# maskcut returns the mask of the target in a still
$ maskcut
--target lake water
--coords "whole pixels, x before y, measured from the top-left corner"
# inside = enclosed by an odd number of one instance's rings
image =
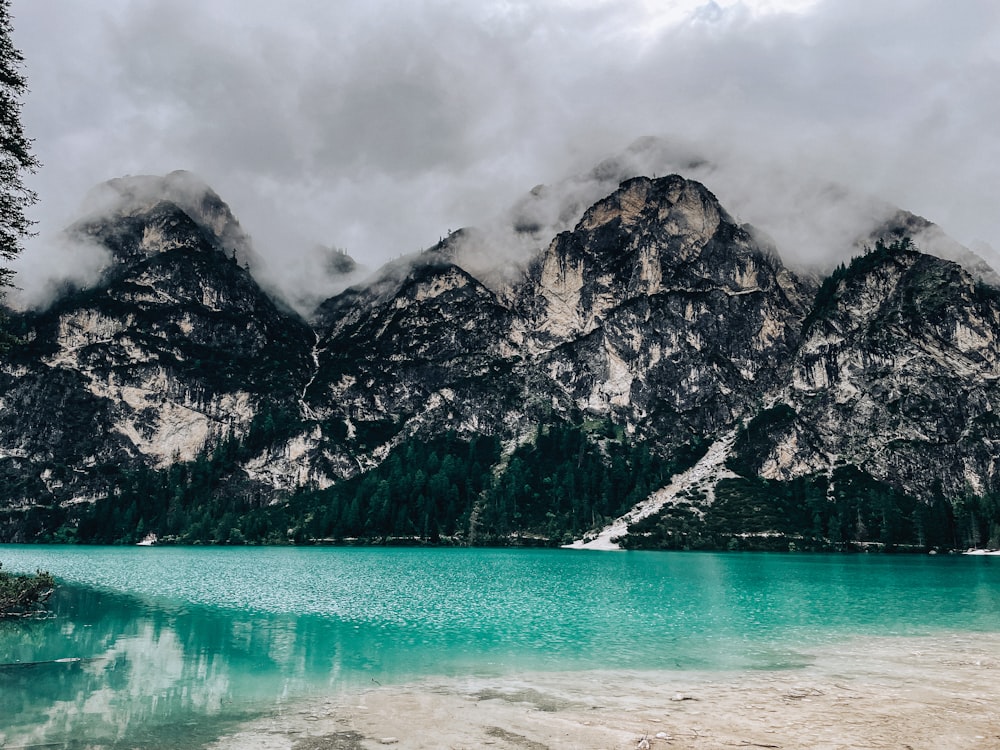
[[[309,698],[434,677],[499,677],[522,673],[597,670],[674,670],[736,673],[797,669],[809,664],[813,650],[860,636],[915,636],[954,632],[1000,632],[1000,558],[939,556],[665,553],[611,553],[544,550],[326,548],[116,548],[0,546],[0,561],[8,571],[50,570],[63,584],[51,600],[51,619],[0,623],[0,746],[127,747],[190,747],[210,741],[235,723]]]

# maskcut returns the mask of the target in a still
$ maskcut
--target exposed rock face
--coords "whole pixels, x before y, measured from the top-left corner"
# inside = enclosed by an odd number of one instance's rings
[[[924,218],[903,210],[897,210],[888,219],[865,243],[858,243],[859,251],[866,244],[870,246],[880,239],[886,242],[903,237],[911,238],[922,251],[939,258],[952,261],[960,265],[975,278],[993,286],[1000,286],[1000,275],[983,257],[950,238],[940,227]]]
[[[327,458],[333,461],[333,473],[343,475],[378,462],[399,439],[418,433],[452,429],[465,436],[501,431],[519,415],[506,416],[506,401],[516,401],[516,382],[510,380],[512,349],[507,340],[513,313],[500,304],[494,293],[460,268],[432,253],[408,268],[390,270],[368,288],[349,290],[323,306],[321,320],[326,321],[316,349],[316,376],[304,394],[304,412],[327,425]]]
[[[635,178],[586,212],[575,232],[559,235],[535,267],[520,297],[528,313],[523,323],[525,340],[546,374],[585,412],[611,415],[631,432],[675,446],[694,435],[715,436],[739,419],[785,376],[790,354],[795,349],[810,290],[727,216],[712,194],[700,185],[675,176],[656,180]]]
[[[873,476],[920,496],[936,485],[948,496],[991,491],[997,484],[996,456],[1000,455],[1000,297],[994,289],[978,284],[956,264],[906,249],[894,248],[857,259],[841,278],[828,282],[826,304],[816,309],[792,365],[791,377],[780,398],[798,413],[771,434],[772,444],[758,465],[764,477],[784,479],[828,469],[837,462],[861,466]]]
[[[85,502],[114,493],[122,472],[137,467],[166,467],[207,455],[232,439],[250,439],[226,488],[271,503],[303,487],[324,488],[377,466],[407,439],[429,440],[448,431],[464,439],[496,435],[509,451],[555,420],[607,421],[666,460],[687,443],[715,443],[711,466],[720,467],[731,450],[755,476],[784,480],[823,474],[847,463],[917,497],[989,492],[1000,488],[1000,295],[955,265],[905,247],[882,247],[833,275],[821,289],[784,267],[776,252],[734,221],[704,186],[677,176],[632,179],[585,211],[573,230],[559,233],[517,281],[463,268],[460,232],[430,251],[389,264],[371,279],[324,302],[310,325],[262,292],[248,267],[251,243],[220,198],[187,174],[109,182],[110,207],[70,228],[107,246],[115,260],[98,286],[68,294],[46,312],[15,316],[15,326],[24,343],[5,355],[0,373],[0,464],[7,507]],[[714,473],[696,475],[710,502]],[[752,419],[756,425],[752,446],[741,429]],[[670,498],[683,497],[684,487],[670,485]]]
[[[254,256],[249,238],[224,201],[208,186],[193,174],[185,171],[175,171],[163,177],[146,175],[112,179],[94,189],[88,197],[90,215],[71,226],[68,232],[92,237],[110,249],[118,260],[122,261],[149,256],[167,249],[202,242],[237,255],[241,262],[253,262]]]
[[[14,349],[4,369],[1,452],[6,454],[10,473],[25,478],[25,502],[42,490],[34,479],[48,472],[57,477],[44,488],[63,500],[110,492],[116,471],[141,462],[161,467],[193,458],[227,437],[245,434],[262,403],[288,401],[306,372],[312,335],[302,321],[278,308],[224,246],[214,227],[231,228],[227,207],[204,213],[213,223],[206,225],[170,201],[155,201],[143,207],[130,203],[126,217],[120,211],[72,227],[104,242],[116,259],[100,287],[69,295],[46,312],[18,317],[25,345]]]

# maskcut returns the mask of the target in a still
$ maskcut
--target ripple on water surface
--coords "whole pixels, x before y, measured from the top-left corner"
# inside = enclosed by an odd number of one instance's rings
[[[818,648],[856,636],[901,636],[945,631],[1000,629],[1000,559],[674,553],[595,553],[547,550],[316,548],[117,548],[0,546],[0,560],[7,570],[47,569],[64,582],[53,598],[53,619],[0,626],[0,745],[56,743],[82,737],[98,743],[112,737],[142,746],[142,737],[202,724],[207,715],[219,724],[306,695],[420,678],[509,675],[522,671],[611,670],[795,670],[811,663]]]

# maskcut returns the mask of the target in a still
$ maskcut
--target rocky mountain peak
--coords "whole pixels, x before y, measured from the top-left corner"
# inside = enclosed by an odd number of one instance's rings
[[[619,189],[587,210],[573,232],[559,234],[533,269],[524,304],[535,307],[534,324],[538,346],[544,348],[599,327],[611,309],[633,300],[665,293],[703,294],[716,289],[729,296],[765,292],[789,296],[796,307],[798,283],[770,251],[759,246],[746,230],[735,225],[713,194],[701,184],[676,175],[655,179],[640,177],[623,182]]]
[[[620,228],[631,231],[655,222],[665,234],[689,237],[691,244],[707,242],[716,232],[721,222],[729,218],[719,204],[715,196],[701,184],[676,175],[661,178],[637,177],[622,183],[618,190],[586,211],[578,227],[591,232],[617,222]]]
[[[527,271],[493,285],[485,263],[506,260],[497,232],[450,231],[433,249],[396,259],[321,305],[310,325],[273,302],[231,251],[250,247],[227,205],[196,177],[175,173],[110,181],[102,208],[72,228],[109,248],[119,263],[98,284],[70,292],[49,310],[13,317],[19,342],[0,365],[0,539],[32,539],[59,527],[85,541],[126,539],[128,520],[106,533],[107,518],[144,518],[162,533],[189,540],[328,538],[393,534],[412,539],[465,530],[507,543],[522,530],[546,539],[583,532],[674,486],[658,506],[681,515],[649,520],[675,535],[666,544],[685,545],[710,521],[712,545],[741,540],[745,531],[805,533],[775,499],[785,492],[793,503],[816,500],[802,515],[816,545],[917,538],[914,500],[936,501],[995,492],[1000,484],[1000,293],[949,262],[920,253],[907,241],[880,242],[819,284],[801,281],[762,235],[736,223],[705,186],[679,176],[630,178],[588,203],[544,249],[527,237],[534,259]],[[906,495],[908,506],[870,500],[872,482]],[[351,258],[327,247],[316,255],[352,271]],[[15,509],[48,504],[44,524]],[[647,478],[626,493],[615,489],[633,475]]]
[[[1000,276],[983,257],[949,237],[941,227],[923,217],[898,208],[878,227],[870,235],[856,244],[859,249],[872,246],[878,239],[888,244],[902,237],[908,237],[925,253],[954,262],[960,265],[974,277],[994,286],[1000,286]]]
[[[195,247],[205,250],[217,250],[236,255],[239,261],[253,263],[256,259],[250,240],[229,207],[214,190],[193,173],[176,170],[164,176],[147,175],[127,176],[110,180],[92,190],[85,202],[86,216],[68,229],[69,233],[90,238],[109,248],[117,261],[127,263],[180,247]]]
[[[987,491],[996,480],[994,458],[998,439],[992,415],[1000,411],[1000,296],[996,290],[973,279],[959,264],[921,253],[904,239],[889,244],[881,243],[826,279],[804,324],[805,335],[792,363],[791,376],[782,397],[785,414],[768,427],[768,440],[755,440],[759,454],[751,464],[765,477],[785,480],[831,470],[838,463],[859,466],[872,476],[920,496],[933,486],[953,497],[972,487],[977,494]]]

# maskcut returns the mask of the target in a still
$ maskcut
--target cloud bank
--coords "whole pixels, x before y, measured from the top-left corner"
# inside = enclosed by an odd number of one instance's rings
[[[461,3],[452,0],[264,3],[253,0],[105,0],[98,4],[82,0],[13,0],[15,42],[25,55],[30,89],[22,120],[44,165],[32,183],[39,193],[40,236],[23,256],[18,283],[29,291],[42,287],[57,231],[75,218],[81,198],[92,186],[111,177],[188,169],[199,175],[228,202],[260,254],[276,268],[308,268],[319,246],[344,248],[368,268],[434,243],[450,229],[494,221],[538,183],[555,184],[625,150],[638,136],[658,135],[678,153],[699,155],[706,161],[687,174],[705,182],[734,214],[774,237],[783,255],[805,262],[825,262],[851,239],[854,222],[874,221],[880,199],[928,217],[964,244],[1000,242],[1000,190],[1000,98],[1000,4],[987,0],[943,4],[934,0],[795,0],[695,2],[508,0]]]

